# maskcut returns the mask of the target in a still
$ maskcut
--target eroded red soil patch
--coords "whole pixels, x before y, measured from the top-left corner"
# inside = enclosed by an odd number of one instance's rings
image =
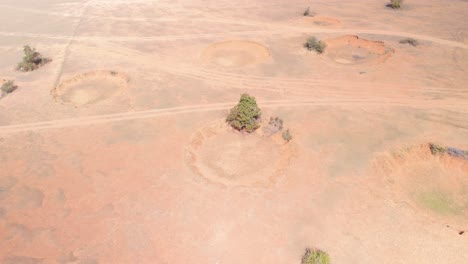
[[[372,63],[383,62],[394,52],[392,48],[387,47],[383,41],[375,41],[364,39],[354,35],[348,35],[325,40],[326,45],[325,54],[334,61],[341,64],[351,64]]]

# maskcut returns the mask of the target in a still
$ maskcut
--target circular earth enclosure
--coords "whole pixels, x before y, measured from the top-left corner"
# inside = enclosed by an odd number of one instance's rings
[[[274,183],[288,165],[292,154],[292,148],[290,143],[286,144],[285,142],[274,137],[263,135],[257,131],[251,134],[247,134],[236,131],[229,127],[224,122],[220,122],[212,126],[204,128],[197,132],[193,137],[186,151],[186,160],[189,167],[198,175],[211,182],[226,186],[257,187],[267,187]]]
[[[403,202],[411,205],[423,214],[435,219],[441,219],[446,222],[456,222],[466,220],[468,216],[468,159],[453,157],[447,154],[439,155],[441,154],[432,155],[427,143],[423,145],[404,150],[382,160],[379,164],[379,169],[383,174],[386,184],[389,185],[393,199],[397,202]]]
[[[113,71],[94,71],[75,76],[61,83],[54,89],[53,94],[55,99],[61,102],[79,107],[99,103],[118,94],[127,87],[129,80],[126,75]]]

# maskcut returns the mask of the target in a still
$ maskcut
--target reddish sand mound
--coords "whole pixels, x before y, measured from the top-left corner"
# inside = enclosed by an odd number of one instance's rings
[[[388,58],[393,53],[393,49],[386,47],[384,42],[367,40],[354,35],[347,35],[341,37],[325,40],[327,47],[324,53],[335,62],[343,64],[355,64],[375,62],[382,62]]]
[[[266,60],[270,55],[268,48],[258,43],[250,41],[235,40],[231,41],[228,41],[216,43],[211,45],[204,50],[201,56],[204,61],[225,67],[238,67],[250,65],[260,63]]]
[[[189,166],[197,175],[201,176],[211,182],[217,183],[226,186],[242,186],[265,187],[271,186],[287,166],[292,155],[292,145],[286,143],[281,139],[262,135],[260,131],[250,134],[246,134],[234,131],[223,122],[220,122],[209,127],[202,129],[196,133],[187,149],[187,154],[186,159]]]
[[[315,16],[311,17],[307,16],[304,16],[301,21],[301,24],[322,26],[327,27],[334,27],[341,26],[341,21],[337,19],[332,17],[322,16]]]
[[[76,106],[84,106],[97,103],[105,100],[115,95],[126,88],[129,80],[126,75],[112,71],[93,71],[76,76],[63,82],[53,90],[53,95],[55,99],[64,103]]]
[[[468,159],[453,157],[447,154],[441,155],[439,154],[433,155],[430,150],[428,144],[403,150],[381,159],[377,163],[377,168],[383,176],[385,181],[385,185],[390,186],[393,199],[398,203],[402,202],[411,205],[431,218],[444,220],[446,222],[450,222],[467,219],[468,215]]]

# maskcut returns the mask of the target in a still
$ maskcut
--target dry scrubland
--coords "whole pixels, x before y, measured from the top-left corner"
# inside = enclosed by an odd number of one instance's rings
[[[259,0],[249,1],[49,0],[5,0],[0,3],[0,166],[0,263],[8,263],[360,263],[468,263],[468,163],[468,70],[468,1],[406,0],[399,6],[386,6],[388,1],[269,1]],[[240,121],[250,106],[232,110],[244,92],[255,97],[259,111]]]

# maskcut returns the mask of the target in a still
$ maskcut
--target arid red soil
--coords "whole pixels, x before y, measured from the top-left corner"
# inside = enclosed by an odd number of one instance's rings
[[[329,253],[332,263],[468,263],[468,159],[430,153],[428,142],[468,150],[468,1],[417,0],[405,2],[401,11],[385,8],[386,1],[238,1],[60,0],[8,0],[0,2],[0,80],[15,80],[18,89],[0,99],[0,263],[221,263],[299,263],[306,247],[317,247]],[[272,116],[280,116],[293,137],[288,144],[279,133],[271,135],[261,128],[251,134],[234,131],[222,121],[244,91],[255,96],[262,111],[263,125]],[[27,43],[53,61],[34,71],[25,73],[14,70]],[[306,50],[302,45],[312,35],[328,44],[323,55]],[[420,44],[416,46],[399,43],[404,38],[415,38]],[[302,16],[309,5],[312,17]]]

